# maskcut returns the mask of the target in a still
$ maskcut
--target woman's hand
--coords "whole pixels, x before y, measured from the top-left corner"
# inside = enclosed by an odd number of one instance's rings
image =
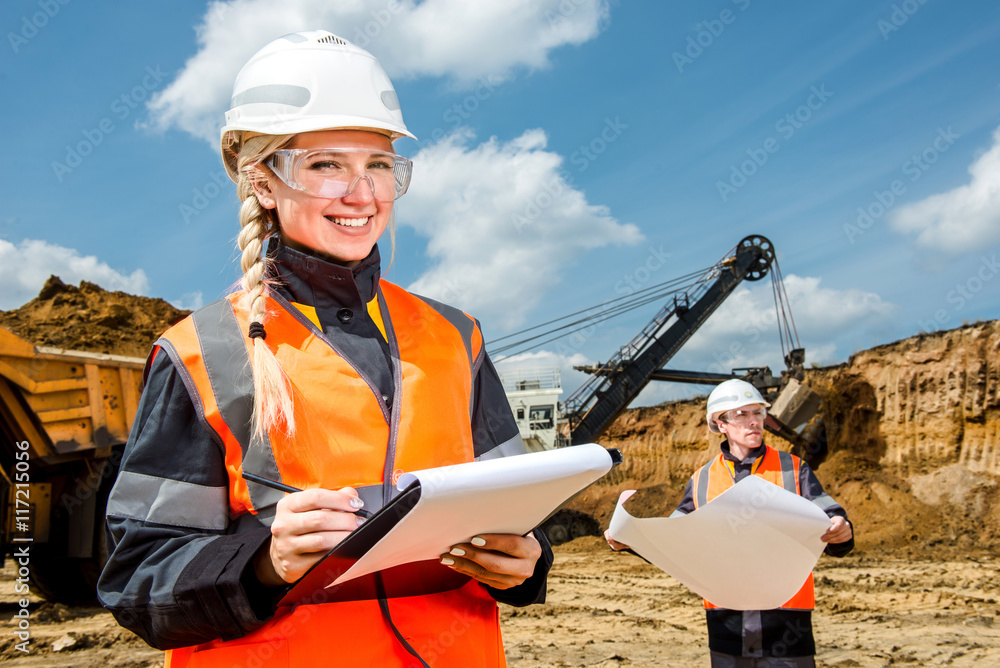
[[[483,534],[472,538],[471,542],[454,546],[448,554],[442,555],[441,563],[480,582],[496,589],[506,589],[520,585],[534,574],[535,565],[542,552],[541,547],[533,535],[521,536],[509,534]]]
[[[295,582],[314,564],[365,520],[354,514],[363,504],[354,488],[346,487],[340,490],[310,489],[286,495],[276,506],[276,512],[271,528],[271,538],[268,550],[261,550],[256,556],[254,562],[255,574],[264,585],[275,586]]]

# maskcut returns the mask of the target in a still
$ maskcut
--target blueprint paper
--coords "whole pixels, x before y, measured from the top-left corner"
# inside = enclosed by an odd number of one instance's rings
[[[717,606],[737,610],[765,610],[779,607],[792,597],[804,583],[826,546],[819,538],[832,525],[829,517],[813,503],[757,476],[748,476],[722,494],[688,515],[665,518],[636,519],[624,509],[623,503],[635,490],[626,491],[620,497],[609,527],[611,538],[626,545],[697,593]]]
[[[609,451],[597,444],[587,444],[546,451],[405,473],[396,486],[401,490],[418,480],[422,491],[419,500],[404,518],[350,568],[328,586],[332,586],[367,574],[416,561],[437,560],[456,544],[468,543],[473,536],[486,533],[525,534],[543,521],[558,507],[611,469],[614,462]]]

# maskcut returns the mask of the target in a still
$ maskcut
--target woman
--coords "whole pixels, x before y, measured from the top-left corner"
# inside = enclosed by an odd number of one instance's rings
[[[393,203],[408,187],[411,162],[393,153],[392,140],[408,135],[391,82],[372,55],[328,32],[317,31],[284,36],[257,52],[238,75],[222,138],[223,159],[241,198],[242,290],[191,315],[157,340],[148,362],[146,386],[107,512],[112,548],[98,593],[120,622],[156,647],[168,649],[167,666],[251,665],[367,665],[505,666],[495,601],[521,605],[543,601],[551,553],[542,536],[481,535],[441,556],[441,564],[468,577],[444,592],[279,608],[280,594],[362,522],[356,510],[376,511],[390,499],[401,472],[524,452],[497,374],[486,356],[477,321],[457,310],[411,294],[381,279],[377,240],[392,223]],[[245,472],[305,490],[288,494],[242,478]]]

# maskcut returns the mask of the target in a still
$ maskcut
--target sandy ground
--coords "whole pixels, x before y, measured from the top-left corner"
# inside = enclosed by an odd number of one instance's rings
[[[1000,560],[945,562],[879,559],[859,555],[836,559],[823,557],[816,571],[818,608],[814,616],[819,666],[866,667],[904,664],[919,666],[1000,666],[1000,582],[996,576]],[[566,666],[708,667],[705,624],[700,599],[669,576],[635,556],[609,553],[598,538],[583,538],[558,548],[547,605],[521,610],[505,609],[503,627],[510,664],[519,668]]]
[[[916,666],[1000,666],[1000,559],[949,561],[879,559],[863,554],[838,560],[824,557],[815,573],[819,603],[814,619],[821,666],[870,667],[905,664]],[[583,538],[557,548],[547,604],[523,609],[502,608],[502,624],[510,666],[519,668],[587,666],[681,667],[708,666],[704,615],[698,598],[670,577],[632,555],[610,553],[598,538]],[[80,668],[140,668],[162,665],[162,655],[117,626],[109,614],[94,607],[69,608],[33,600],[29,653],[18,652],[11,617],[18,609],[10,562],[0,574],[0,664],[13,667]]]

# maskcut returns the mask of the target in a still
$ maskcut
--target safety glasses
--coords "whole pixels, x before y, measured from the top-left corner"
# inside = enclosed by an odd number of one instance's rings
[[[742,426],[746,426],[752,421],[756,421],[761,424],[766,419],[767,413],[767,409],[762,407],[753,409],[733,409],[721,415],[724,421]]]
[[[352,193],[362,180],[366,181],[375,199],[390,203],[405,193],[408,187],[412,170],[412,162],[407,158],[391,153],[349,148],[332,148],[314,149],[283,149],[275,151],[265,163],[281,181],[290,187],[317,197],[333,199]]]

